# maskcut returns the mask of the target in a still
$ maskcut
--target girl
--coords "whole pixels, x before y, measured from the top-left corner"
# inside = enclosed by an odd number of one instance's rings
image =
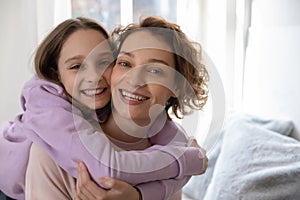
[[[199,149],[193,148],[169,146],[165,149],[155,146],[143,152],[130,152],[122,151],[113,153],[113,146],[108,139],[93,125],[97,123],[97,118],[92,111],[95,108],[102,108],[109,102],[110,98],[109,78],[111,69],[109,65],[112,61],[112,45],[107,39],[108,35],[104,29],[96,23],[87,19],[81,18],[73,20],[67,20],[52,31],[39,47],[35,59],[36,72],[39,78],[35,77],[25,85],[22,96],[22,105],[25,112],[18,116],[15,121],[2,124],[1,130],[3,135],[1,139],[1,159],[6,160],[7,164],[1,172],[1,190],[15,198],[24,199],[24,177],[28,159],[29,149],[32,141],[39,145],[59,164],[69,173],[76,177],[75,162],[81,160],[86,162],[90,170],[95,172],[94,176],[111,176],[135,184],[163,178],[173,178],[188,175],[202,173],[202,157],[198,157]],[[145,176],[139,173],[130,173],[116,168],[124,164],[123,156],[126,160],[132,160],[134,165],[136,156],[141,162],[140,168],[147,168],[146,161],[161,158],[168,160],[168,166],[161,167]],[[96,135],[99,148],[98,152],[104,153],[96,158],[82,143],[79,135],[83,135],[86,133]],[[88,63],[83,61],[89,52],[100,43],[99,51],[92,55],[93,59]],[[105,119],[108,114],[106,109],[98,111],[100,119]],[[191,167],[185,164],[194,160],[198,161],[197,165]],[[77,74],[78,67],[83,63],[83,71]],[[11,172],[9,179],[5,179],[7,171]],[[11,166],[18,163],[13,172]],[[70,100],[75,106],[71,107]],[[159,151],[153,151],[156,147]],[[187,149],[187,153],[181,153]]]

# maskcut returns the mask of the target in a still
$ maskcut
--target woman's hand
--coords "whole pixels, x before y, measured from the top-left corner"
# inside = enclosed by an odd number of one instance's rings
[[[203,158],[203,166],[199,174],[199,175],[205,173],[206,170],[208,166],[208,159],[206,155],[206,150],[204,149],[198,144],[196,139],[191,139],[190,141],[190,145],[188,146],[199,148],[202,155],[201,155]]]
[[[76,184],[76,188],[74,188],[74,200],[108,200],[106,199],[113,200],[122,200],[126,199],[139,200],[140,198],[140,193],[132,186],[125,182],[121,181],[108,177],[103,177],[99,178],[98,182],[103,188],[100,187],[95,183],[91,179],[87,169],[84,163],[80,162],[77,166],[78,174],[77,182]]]

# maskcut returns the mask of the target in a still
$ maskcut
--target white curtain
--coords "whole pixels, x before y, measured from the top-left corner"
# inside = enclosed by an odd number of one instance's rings
[[[23,86],[26,81],[31,78],[34,72],[33,59],[35,50],[38,44],[53,27],[64,19],[71,17],[71,4],[70,0],[55,0],[51,1],[29,0],[1,0],[0,5],[0,14],[1,12],[0,25],[1,29],[0,34],[0,58],[1,62],[0,67],[0,89],[1,93],[0,102],[0,121],[13,119],[21,110],[19,97]]]
[[[299,113],[300,97],[299,89],[300,59],[299,55],[300,49],[300,0],[253,0],[251,24],[248,45],[246,53],[245,73],[244,75],[243,108],[245,112],[267,117],[292,119],[295,122],[296,130],[300,131],[300,111]],[[299,134],[296,138],[300,139],[300,134]]]

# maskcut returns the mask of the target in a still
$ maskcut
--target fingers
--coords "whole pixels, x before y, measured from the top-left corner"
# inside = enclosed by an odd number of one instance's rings
[[[95,195],[97,195],[101,196],[101,192],[102,188],[98,187],[91,179],[86,167],[84,164],[84,163],[81,162],[77,164],[77,168],[78,174],[76,185],[76,198],[78,198],[78,200],[83,200],[96,199]]]
[[[206,150],[201,147],[199,147],[200,151],[200,155],[199,155],[202,159],[202,168],[200,172],[200,174],[206,173],[205,172],[208,166],[208,159],[206,155]]]
[[[194,138],[190,138],[189,142],[189,146],[199,148],[200,153],[199,157],[203,159],[202,166],[201,170],[200,171],[199,175],[205,173],[206,170],[208,166],[208,159],[206,155],[206,150],[200,146],[199,145],[197,142],[198,141]]]
[[[108,189],[106,195],[106,199],[123,200],[124,200],[124,196],[127,199],[133,200],[137,200],[141,199],[141,195],[138,189],[123,181],[122,181],[108,177],[101,177],[98,182],[99,182],[100,185],[105,187]]]
[[[189,139],[188,146],[193,147],[200,148],[199,144],[198,144],[196,139],[192,137]]]
[[[107,189],[111,189],[116,186],[116,185],[118,182],[118,181],[112,178],[108,177],[103,177],[99,178],[98,182],[103,188]]]
[[[208,166],[208,159],[206,155],[205,155],[203,159],[203,166],[201,172],[200,170],[200,174],[206,173],[205,172]]]
[[[76,200],[83,200],[77,193],[76,187],[74,187],[73,190],[73,198],[71,199]]]
[[[80,200],[85,199],[89,199],[89,195],[90,197],[92,194],[91,195],[88,186],[87,188],[88,181],[90,178],[85,165],[82,163],[77,163],[77,173],[78,173],[76,185],[76,197]]]

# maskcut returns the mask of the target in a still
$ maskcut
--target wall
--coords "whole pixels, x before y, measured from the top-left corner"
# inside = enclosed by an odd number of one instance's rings
[[[1,29],[0,34],[0,87],[1,94],[0,99],[0,121],[13,119],[16,115],[21,112],[20,99],[21,90],[25,82],[31,78],[34,72],[33,62],[34,54],[38,44],[55,25],[66,19],[71,17],[71,0],[65,0],[41,1],[39,0],[1,0],[0,5],[0,14],[1,12],[0,25]]]
[[[36,28],[35,13],[29,11],[35,10],[35,4],[30,4],[30,1],[2,0],[0,8],[1,17],[0,20],[1,29],[0,36],[0,61],[1,59],[0,68],[0,89],[1,93],[0,102],[0,121],[13,118],[21,110],[19,101],[20,92],[25,81],[31,77],[33,70],[30,62],[37,42]]]

